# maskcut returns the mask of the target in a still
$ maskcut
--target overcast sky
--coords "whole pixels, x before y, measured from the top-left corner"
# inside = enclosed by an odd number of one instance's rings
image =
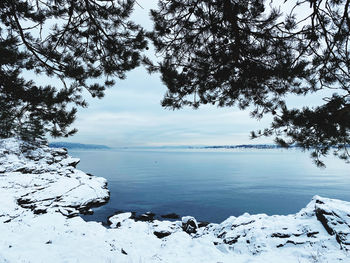
[[[150,75],[142,68],[137,68],[128,74],[126,80],[118,80],[115,87],[106,91],[106,96],[102,100],[88,98],[89,105],[88,109],[79,109],[77,121],[73,125],[80,131],[74,136],[63,141],[99,144],[103,144],[111,146],[150,146],[173,145],[213,145],[246,144],[268,143],[272,142],[272,138],[263,138],[251,141],[249,137],[250,131],[268,127],[270,117],[265,118],[259,121],[249,118],[249,111],[241,111],[236,108],[217,108],[213,106],[206,106],[196,110],[189,108],[173,111],[162,108],[160,102],[166,90],[157,74]],[[149,9],[156,6],[156,0],[137,0],[143,9],[136,4],[133,19],[150,30],[152,23],[149,16]]]

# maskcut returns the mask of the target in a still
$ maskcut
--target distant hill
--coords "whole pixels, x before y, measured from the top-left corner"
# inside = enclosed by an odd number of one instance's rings
[[[110,147],[104,145],[86,144],[77,143],[61,142],[51,142],[53,143],[49,143],[49,146],[53,148],[59,148],[76,149],[110,149]]]

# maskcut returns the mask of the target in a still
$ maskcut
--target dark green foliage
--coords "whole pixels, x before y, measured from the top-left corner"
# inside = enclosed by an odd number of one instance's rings
[[[196,108],[201,104],[211,103],[220,106],[232,106],[236,104],[243,109],[252,104],[257,106],[254,115],[259,116],[264,113],[273,111],[282,104],[281,97],[291,90],[301,90],[299,79],[307,77],[306,63],[302,60],[295,62],[295,52],[289,41],[281,37],[278,31],[274,27],[279,17],[277,10],[272,10],[267,17],[263,15],[264,7],[262,1],[236,1],[237,3],[228,0],[222,1],[192,1],[159,1],[159,11],[153,11],[152,15],[155,22],[155,31],[152,37],[158,52],[162,53],[165,58],[159,67],[164,82],[169,89],[163,101],[163,106],[177,109],[187,104]]]
[[[330,149],[336,149],[336,153],[343,159],[347,159],[349,155],[346,148],[349,144],[350,98],[350,53],[349,43],[350,37],[349,0],[344,1],[320,0],[314,1],[310,0],[295,2],[294,8],[285,16],[277,9],[266,8],[269,3],[273,5],[275,1],[251,0],[189,0],[185,1],[175,0],[160,0],[158,9],[151,12],[154,23],[154,30],[151,37],[158,53],[163,54],[163,60],[157,66],[148,60],[145,61],[150,71],[159,71],[168,90],[162,103],[165,108],[177,109],[187,105],[197,108],[202,104],[212,104],[221,107],[237,105],[241,109],[250,108],[252,117],[261,118],[267,113],[275,116],[270,128],[252,133],[252,137],[265,136],[276,136],[276,142],[285,147],[296,143],[305,149],[314,149],[313,157],[318,165],[323,165],[319,157],[327,154]],[[329,98],[324,98],[325,104],[315,108],[289,109],[285,100],[287,95],[306,95],[323,89],[334,89],[334,95]],[[305,16],[294,13],[301,9],[309,14]],[[286,8],[284,2],[280,10]]]
[[[0,137],[18,136],[27,140],[32,140],[36,137],[44,137],[48,132],[52,137],[67,136],[75,133],[76,129],[68,129],[75,119],[76,111],[76,106],[88,106],[81,95],[85,88],[93,97],[103,98],[105,88],[113,86],[115,78],[125,79],[125,73],[139,65],[141,57],[140,52],[147,46],[142,28],[128,20],[134,4],[133,0],[118,1],[106,0],[48,0],[40,1],[18,0],[2,0],[0,6]],[[43,86],[37,85],[27,77],[31,71],[41,76],[45,75],[53,78],[53,83],[61,81],[60,84]]]

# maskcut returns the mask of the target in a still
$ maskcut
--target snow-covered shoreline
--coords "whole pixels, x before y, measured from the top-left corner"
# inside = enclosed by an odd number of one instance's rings
[[[46,146],[37,147],[12,139],[0,140],[0,262],[109,262],[252,262],[350,262],[350,203],[342,201],[315,196],[307,206],[298,213],[285,216],[250,215],[246,213],[238,217],[230,217],[220,224],[210,224],[206,226],[199,226],[194,218],[187,217],[175,222],[154,220],[149,222],[134,221],[130,212],[110,217],[111,228],[107,228],[96,222],[86,222],[79,216],[79,212],[88,212],[91,207],[105,203],[109,198],[106,179],[89,175],[75,168],[79,160],[70,157],[65,149],[52,149]]]

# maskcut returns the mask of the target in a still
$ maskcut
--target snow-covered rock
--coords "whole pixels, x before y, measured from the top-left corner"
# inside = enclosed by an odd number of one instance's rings
[[[336,239],[342,248],[346,250],[350,251],[350,209],[349,203],[344,202],[339,200],[331,200],[319,197],[315,197],[315,211],[317,219],[320,221],[330,235],[335,235]]]
[[[250,215],[246,213],[238,217],[230,217],[220,224],[210,224],[203,226],[192,217],[183,217],[181,221],[177,221],[139,220],[130,213],[122,213],[109,218],[111,225],[109,229],[96,222],[86,222],[79,216],[79,211],[89,209],[92,205],[105,203],[109,196],[105,179],[88,175],[74,168],[78,160],[68,156],[65,149],[51,149],[46,146],[37,147],[12,139],[0,140],[0,263],[15,263],[19,262],[34,263],[48,262],[53,263],[70,262],[133,263],[187,263],[202,263],[285,262],[289,263],[336,262],[350,263],[350,203],[342,201],[315,196],[308,205],[297,214],[268,216],[264,214]]]
[[[111,227],[113,228],[117,228],[118,227],[122,225],[120,224],[124,222],[128,219],[132,217],[132,213],[130,212],[126,212],[128,213],[123,213],[112,216],[108,218],[108,222],[109,222]]]
[[[89,176],[83,172],[74,168],[74,167],[80,159],[68,157],[66,149],[52,149],[44,145],[39,147],[11,138],[12,139],[0,140],[0,201],[2,205],[0,209],[0,222],[7,221],[18,216],[22,208],[30,208],[35,214],[47,213],[48,211],[59,212],[67,216],[72,216],[77,215],[79,211],[83,211],[88,209],[92,206],[105,203],[109,198],[109,193],[107,187],[107,181],[103,178]],[[9,209],[9,203],[13,209]],[[54,159],[59,156],[60,160]],[[1,212],[3,208],[6,211]]]
[[[278,249],[293,248],[302,251],[312,247],[320,253],[327,251],[349,251],[350,247],[346,238],[349,237],[350,231],[349,227],[350,203],[337,200],[328,199],[315,196],[308,206],[295,215],[279,216],[268,216],[264,214],[250,215],[246,213],[238,217],[231,217],[218,225],[210,224],[199,232],[198,236],[210,235],[216,238],[215,244],[220,245],[225,244],[228,248],[240,253],[251,254],[259,254],[264,253]],[[318,215],[320,202],[327,207],[325,210],[328,217],[327,223],[332,231],[327,230]],[[338,224],[332,224],[335,220]]]
[[[186,217],[182,217],[182,228],[185,232],[190,234],[192,233],[196,233],[198,226],[198,224],[195,218],[191,216],[184,216]]]

